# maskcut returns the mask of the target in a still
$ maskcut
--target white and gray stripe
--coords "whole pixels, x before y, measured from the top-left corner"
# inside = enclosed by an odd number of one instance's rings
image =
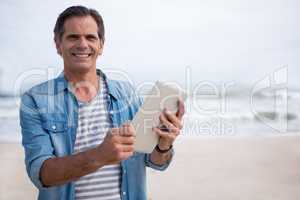
[[[102,143],[107,133],[111,127],[111,123],[109,117],[107,108],[108,98],[106,83],[100,77],[100,86],[99,91],[96,97],[91,101],[87,103],[79,102],[79,108],[78,125],[75,144],[74,153],[81,152],[97,146]],[[121,200],[120,193],[120,165],[118,164],[116,165],[108,165],[103,167],[92,173],[82,177],[75,182],[75,200]]]

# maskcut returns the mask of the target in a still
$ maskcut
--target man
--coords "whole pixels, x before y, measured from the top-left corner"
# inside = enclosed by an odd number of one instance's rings
[[[173,154],[172,144],[182,128],[181,119],[184,113],[183,103],[179,101],[179,108],[177,114],[172,114],[167,111],[161,113],[160,120],[165,129],[153,128],[154,132],[159,135],[159,143],[151,154],[134,153],[135,132],[130,122],[141,104],[141,100],[137,96],[131,86],[126,82],[110,80],[101,71],[96,69],[96,59],[102,54],[104,42],[104,27],[102,19],[97,11],[81,6],[69,7],[59,15],[54,30],[54,39],[57,51],[64,61],[64,72],[58,77],[34,87],[23,95],[20,112],[20,122],[22,130],[22,143],[25,149],[25,160],[27,172],[31,180],[39,188],[39,199],[48,200],[59,199],[63,200],[80,199],[115,199],[142,200],[146,199],[145,182],[145,166],[160,170],[166,169],[170,162]]]

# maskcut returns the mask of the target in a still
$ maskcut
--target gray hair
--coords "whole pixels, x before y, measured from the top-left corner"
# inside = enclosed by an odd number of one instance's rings
[[[95,20],[98,27],[98,36],[102,42],[103,44],[105,40],[105,32],[103,20],[100,14],[96,10],[87,8],[88,7],[80,6],[71,6],[63,11],[58,17],[54,28],[54,36],[55,40],[59,39],[60,41],[62,37],[64,32],[64,24],[66,20],[72,17],[80,17],[91,16]]]

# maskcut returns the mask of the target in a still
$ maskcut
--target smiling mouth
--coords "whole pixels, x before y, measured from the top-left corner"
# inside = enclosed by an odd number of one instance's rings
[[[91,53],[72,53],[72,55],[78,58],[87,58],[91,56],[93,54]]]

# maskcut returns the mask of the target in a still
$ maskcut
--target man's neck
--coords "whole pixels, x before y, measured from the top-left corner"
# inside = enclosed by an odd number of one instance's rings
[[[75,95],[78,100],[85,102],[87,102],[91,100],[96,96],[99,89],[99,78],[97,74],[95,68],[95,70],[87,72],[72,72],[65,70],[64,74],[66,78],[71,85]]]

